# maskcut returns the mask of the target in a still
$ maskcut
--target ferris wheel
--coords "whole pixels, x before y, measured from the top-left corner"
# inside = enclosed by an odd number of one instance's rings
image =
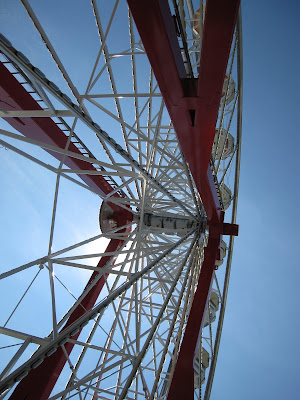
[[[0,398],[37,400],[46,399],[209,399],[217,360],[227,297],[234,240],[238,230],[236,223],[241,143],[242,99],[242,43],[239,1],[156,0],[152,2],[129,0],[78,2],[42,2],[22,0],[15,2],[11,21],[0,36],[0,151],[2,162],[1,184],[6,189],[1,212],[4,230],[0,288],[2,309],[0,327]]]

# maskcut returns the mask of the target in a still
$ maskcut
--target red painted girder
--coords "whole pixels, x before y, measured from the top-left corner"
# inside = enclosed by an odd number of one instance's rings
[[[237,234],[237,226],[223,225],[224,214],[221,209],[209,163],[215,132],[224,79],[239,8],[240,0],[207,0],[206,5],[206,11],[200,61],[199,75],[198,79],[187,78],[177,39],[176,32],[167,0],[157,0],[147,1],[127,0],[145,49],[154,72],[183,152],[192,174],[208,218],[209,228],[208,246],[205,250],[205,256],[193,302],[168,395],[168,400],[194,399],[194,374],[193,361],[197,343],[204,317],[214,269],[218,257],[222,233]]]
[[[7,122],[22,134],[27,137],[33,139],[64,149],[68,138],[54,122],[51,118],[37,117],[27,118],[4,118]],[[6,111],[27,110],[43,110],[33,98],[2,63],[0,63],[0,107]],[[79,174],[80,178],[91,188],[105,195],[111,192],[113,189],[103,176],[99,175],[89,175]],[[65,157],[65,164],[69,167],[73,169],[96,171],[92,164],[75,158]],[[69,145],[69,151],[73,152],[80,155],[83,155],[77,147],[71,142]],[[46,150],[56,158],[61,160],[64,155]],[[120,207],[110,202],[110,207],[115,211],[119,211]],[[113,197],[120,197],[116,192]]]
[[[193,361],[195,352],[201,331],[203,320],[207,306],[208,296],[211,288],[216,259],[219,251],[219,240],[209,236],[208,244],[204,251],[204,260],[202,265],[197,288],[189,315],[178,358],[176,362],[175,368],[168,394],[167,400],[194,400],[194,370]]]
[[[67,361],[64,353],[61,347],[59,347],[54,354],[46,358],[36,369],[32,369],[30,372],[16,387],[10,398],[12,400],[22,400],[26,399],[35,400],[46,400],[50,395]],[[64,326],[63,330],[69,326],[93,307],[105,283],[105,278],[109,274],[105,274],[90,291],[86,297],[81,302],[81,303],[72,313]],[[106,252],[113,252],[118,250],[122,244],[124,240],[115,239],[111,239],[105,251]],[[103,267],[112,259],[111,255],[102,257],[97,266],[99,268]],[[74,346],[73,343],[68,342],[64,345],[67,353],[69,356]],[[94,272],[86,285],[85,289],[89,286],[98,275],[98,272]],[[76,340],[80,334],[81,331],[72,337],[72,340]],[[113,264],[114,260],[110,263]]]
[[[209,165],[209,161],[212,147],[225,74],[239,6],[239,0],[207,0],[206,5],[206,12],[198,79],[187,78],[182,57],[180,51],[175,28],[169,7],[168,0],[158,0],[146,1],[128,0],[129,6],[162,94],[182,149],[190,169],[204,206],[209,222],[220,223],[220,206]]]
[[[40,366],[30,372],[17,386],[10,399],[22,399],[26,398],[34,400],[42,400],[48,398],[59,376],[67,361],[61,347],[51,356],[46,358]],[[6,121],[25,136],[64,149],[67,142],[67,137],[50,118],[27,118],[7,118]],[[43,110],[39,105],[7,69],[1,62],[0,64],[0,107],[7,111],[22,110]],[[89,292],[81,302],[81,305],[76,308],[71,314],[62,330],[69,326],[79,318],[87,311],[93,307],[105,283],[105,278],[109,274],[105,274]],[[87,175],[79,174],[80,178],[92,188],[105,194],[107,194],[113,190],[109,183],[100,175]],[[108,203],[114,211],[114,219],[118,220],[117,221],[119,227],[129,223],[132,219],[132,214],[112,203]],[[70,157],[65,157],[65,163],[69,168],[95,171],[95,169],[90,163]],[[124,241],[117,239],[112,239],[106,248],[106,252],[113,252],[118,250]],[[107,256],[101,258],[97,266],[99,268],[104,267],[113,257]],[[71,142],[69,146],[69,150],[77,154],[82,155],[79,149]],[[65,343],[65,348],[68,355],[70,354],[75,344],[69,343]],[[88,282],[86,288],[90,285],[98,275],[98,272],[94,272]],[[61,160],[62,156],[61,154],[49,151],[54,157]],[[80,331],[77,335],[73,336],[74,341],[78,338]],[[119,232],[130,232],[130,228]],[[120,197],[116,192],[115,197]]]

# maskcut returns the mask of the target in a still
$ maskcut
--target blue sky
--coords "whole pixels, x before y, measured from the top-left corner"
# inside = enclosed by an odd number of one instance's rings
[[[299,124],[298,119],[300,108],[299,96],[300,84],[299,71],[300,63],[298,39],[300,34],[298,20],[300,5],[297,1],[282,2],[278,1],[243,1],[242,6],[243,31],[244,73],[243,129],[240,189],[237,221],[240,225],[240,232],[235,244],[235,250],[223,333],[212,395],[212,399],[293,399],[299,396],[300,385],[298,376],[299,368],[299,291],[298,284],[300,277],[298,257],[299,239],[299,216],[297,204],[299,200],[298,174]]]
[[[237,222],[240,226],[240,236],[236,239],[227,307],[219,356],[211,400],[226,399],[237,400],[297,398],[300,388],[298,376],[299,344],[299,303],[298,284],[300,277],[298,257],[299,226],[299,213],[296,206],[299,196],[298,181],[299,122],[300,62],[298,39],[299,35],[298,19],[300,10],[299,1],[242,1],[244,78],[242,157],[239,202]],[[10,30],[4,13],[2,17],[3,33],[9,32],[11,36],[7,35],[17,48],[21,49],[32,33],[27,31],[22,37],[18,29]],[[63,34],[63,12],[66,11],[63,3],[58,16],[56,7],[48,19],[57,18],[57,32],[49,22],[48,30],[58,37]],[[88,218],[90,230],[97,232],[95,221],[88,213],[84,214],[78,203],[70,212],[77,212],[84,222]],[[22,218],[21,194],[10,184],[15,194],[14,212]],[[77,32],[75,39],[82,53],[89,34],[85,31],[83,36]],[[45,198],[41,204],[50,209],[52,191],[45,185],[43,191]],[[28,216],[27,231],[46,242],[48,238],[43,238],[43,232],[32,232],[29,220],[36,213],[33,205],[32,215]],[[0,5],[8,13],[13,12],[17,2],[0,0]],[[44,60],[34,48],[31,54],[27,54],[34,64]],[[80,24],[80,13],[74,13],[74,24]],[[13,223],[6,214],[5,224],[10,230]],[[22,246],[23,231],[16,240],[17,246]],[[42,185],[46,178],[40,177],[40,181],[31,184]],[[41,256],[40,252],[33,248],[31,255]],[[82,66],[78,66],[71,73],[78,74]],[[17,13],[17,19],[22,20],[22,15]],[[67,190],[66,205],[70,195]],[[96,201],[92,195],[88,201]],[[16,258],[12,264],[19,265]],[[70,225],[70,231],[76,229]]]

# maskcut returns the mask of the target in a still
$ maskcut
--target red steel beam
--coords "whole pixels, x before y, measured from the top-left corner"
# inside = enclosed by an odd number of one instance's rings
[[[194,373],[193,360],[206,309],[213,273],[219,254],[219,250],[222,234],[237,234],[237,225],[223,224],[224,215],[219,202],[215,185],[209,163],[215,132],[224,79],[240,3],[240,0],[207,0],[198,79],[188,78],[184,66],[169,5],[168,0],[154,0],[150,1],[127,0],[152,68],[166,105],[181,147],[190,169],[207,215],[209,227],[209,237],[195,295],[168,394],[168,400],[194,400]]]
[[[176,34],[176,30],[167,0],[140,1],[134,0],[128,0],[129,6],[162,94],[181,146],[203,203],[209,222],[220,223],[220,213],[221,209],[209,165],[209,161],[212,147],[225,74],[239,6],[239,0],[210,0],[206,2],[206,12],[202,45],[200,66],[198,79],[187,78]]]
[[[67,361],[66,356],[60,346],[54,354],[44,360],[36,369],[32,369],[29,373],[16,387],[10,398],[12,400],[22,400],[26,399],[35,400],[46,400],[50,395]],[[104,274],[98,281],[71,314],[61,331],[65,329],[77,320],[93,307],[104,285],[108,274]],[[119,239],[111,239],[105,251],[106,252],[114,252],[118,250],[124,241]],[[103,256],[99,262],[97,268],[105,267],[108,263],[113,264],[115,260],[113,256]],[[126,218],[126,214],[115,214],[115,218],[118,226],[122,226],[130,222]],[[73,349],[74,343],[67,342],[64,346],[68,356]],[[91,276],[84,290],[97,278],[99,272],[95,271]],[[71,338],[76,341],[82,330]],[[130,227],[119,231],[124,233],[130,231]]]
[[[61,347],[58,347],[55,353],[48,357],[35,369],[31,369],[30,373],[18,384],[10,397],[11,400],[22,400],[26,399],[35,400],[46,400],[50,395],[67,361],[66,357]],[[109,274],[105,274],[91,290],[87,296],[83,299],[81,303],[72,313],[68,319],[62,331],[69,326],[93,307],[105,283],[105,278]],[[106,252],[110,252],[117,251],[123,242],[122,240],[115,239],[111,239],[105,251]],[[99,268],[103,267],[110,261],[111,257],[109,255],[101,258],[97,266]],[[67,353],[69,356],[73,349],[74,343],[67,342],[64,346]],[[86,289],[98,275],[98,272],[94,272],[88,282],[85,288]],[[76,341],[81,332],[82,331],[80,331],[71,338]]]
[[[201,268],[198,285],[194,297],[191,309],[189,315],[186,328],[183,339],[181,344],[180,351],[176,364],[168,394],[167,400],[194,400],[194,367],[193,362],[195,350],[199,341],[203,320],[200,316],[204,316],[207,305],[208,297],[212,283],[212,280],[215,267],[216,257],[219,247],[219,240],[211,237],[209,237],[208,244],[204,251],[204,260]]]
[[[43,400],[49,397],[67,361],[66,357],[61,347],[59,347],[54,354],[46,358],[41,365],[31,371],[16,387],[10,398],[14,400],[28,399],[33,400]],[[25,136],[64,149],[68,138],[59,128],[51,118],[28,117],[24,118],[4,118],[8,123]],[[43,110],[39,105],[1,62],[0,65],[0,107],[6,111],[27,110]],[[69,326],[93,307],[105,283],[105,279],[109,274],[104,274],[98,281],[71,314],[62,330]],[[105,195],[111,192],[113,189],[109,183],[100,175],[89,175],[79,174],[80,178],[90,187]],[[121,208],[116,204],[109,202],[110,207],[114,210],[113,218],[116,220],[119,227],[129,223],[132,219],[132,213]],[[78,159],[66,156],[64,162],[69,167],[75,169],[96,171],[92,164]],[[106,248],[106,252],[114,252],[118,250],[124,241],[119,239],[112,239]],[[111,256],[106,256],[101,258],[97,266],[99,268],[103,267],[109,262],[114,263]],[[67,342],[64,348],[69,356],[72,351],[75,344]],[[71,142],[69,145],[69,151],[82,155],[79,149]],[[85,289],[91,284],[100,272],[94,272],[86,285]],[[58,153],[47,151],[60,161],[64,155]],[[129,227],[119,232],[128,232],[132,229]],[[80,330],[72,339],[76,340],[81,332]],[[116,192],[113,197],[121,197]]]
[[[68,138],[64,133],[54,122],[51,118],[39,117],[28,117],[24,118],[4,118],[7,122],[26,137],[40,141],[64,149],[67,143]],[[33,98],[4,65],[0,62],[0,107],[6,111],[27,110],[43,110]],[[105,195],[111,192],[113,189],[103,176],[99,175],[89,175],[79,174],[80,178],[91,188]],[[93,165],[88,162],[66,156],[64,163],[69,167],[73,169],[96,171]],[[71,141],[68,150],[77,154],[83,155],[77,147]],[[52,155],[60,161],[64,155],[46,150]],[[110,207],[115,211],[119,211],[120,207],[114,203],[110,203]],[[113,197],[121,197],[116,192]]]

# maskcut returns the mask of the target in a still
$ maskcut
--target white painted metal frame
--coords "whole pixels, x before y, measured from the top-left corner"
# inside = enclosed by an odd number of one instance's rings
[[[39,337],[26,330],[0,327],[0,332],[13,340],[21,348],[14,354],[6,345],[4,350],[11,354],[11,361],[4,367],[0,381],[10,389],[14,379],[24,377],[31,367],[67,341],[76,343],[72,354],[66,357],[67,363],[56,388],[50,398],[111,399],[165,398],[200,272],[206,238],[193,231],[182,239],[143,228],[142,220],[134,220],[131,234],[118,233],[126,226],[81,241],[57,251],[51,249],[60,181],[67,180],[83,190],[97,194],[104,201],[108,199],[142,218],[144,212],[200,219],[204,216],[203,208],[177,141],[176,133],[170,121],[153,73],[149,65],[130,13],[124,13],[124,1],[111,2],[106,15],[101,8],[107,6],[95,0],[90,1],[99,37],[99,50],[84,93],[79,93],[74,82],[68,73],[37,16],[27,0],[21,1],[70,89],[70,93],[65,95],[25,58],[16,53],[12,47],[0,41],[0,46],[9,68],[26,81],[43,107],[42,111],[1,112],[0,118],[50,117],[62,128],[69,127],[66,132],[70,142],[76,143],[83,156],[70,152],[67,145],[64,150],[26,138],[12,130],[1,129],[0,134],[8,139],[0,141],[3,147],[55,173],[57,177],[57,185],[54,195],[53,215],[47,255],[0,274],[0,282],[34,270],[34,278],[30,280],[22,296],[13,307],[13,315],[22,309],[24,297],[31,291],[34,282],[47,273],[52,305],[52,321],[49,325],[53,335]],[[97,260],[104,255],[116,260],[102,268],[94,284],[106,273],[110,273],[95,307],[61,335],[58,331],[76,305],[80,304],[88,289],[79,297],[65,280],[56,273],[60,268],[72,269],[76,275],[80,271],[94,271]],[[236,89],[233,101],[221,103],[217,132],[223,129],[235,136],[235,149],[230,157],[222,161],[212,154],[216,181],[234,186],[231,168],[238,172],[240,147],[239,126],[237,132],[233,132],[240,100],[239,86],[237,80],[237,61],[236,50],[240,45],[237,34],[231,55],[227,74],[236,80]],[[30,150],[22,148],[22,143],[40,147],[89,162],[98,170],[94,173],[106,177],[114,189],[106,196],[86,186],[77,176],[93,172],[71,170],[56,161],[50,164],[43,161],[43,152],[33,155]],[[186,40],[195,77],[198,69],[201,36],[193,32],[195,2],[187,0],[178,2],[182,23],[186,31]],[[125,239],[118,252],[86,251],[86,246],[105,238]],[[121,44],[117,50],[110,38],[116,27],[117,16],[122,12],[128,27],[127,45]],[[201,342],[210,355],[212,364],[216,362],[214,342],[218,334],[215,323],[204,328]],[[216,273],[213,287],[218,291],[224,314],[228,281],[220,268]],[[57,309],[61,307],[65,295],[71,296],[75,304],[68,309],[58,311],[62,318],[56,319]],[[131,74],[125,86],[120,79],[123,60],[130,68]],[[102,120],[111,119],[112,129],[101,130]],[[233,194],[234,201],[233,212],[235,216],[238,187],[235,183]],[[203,398],[204,389],[195,388],[195,398]],[[80,326],[83,330],[78,340],[71,339]],[[110,89],[102,90],[103,79],[109,81]],[[230,265],[233,242],[230,241],[228,260]],[[66,294],[61,296],[55,291],[60,285]],[[122,198],[112,198],[115,192],[122,193]],[[117,123],[121,133],[114,132]],[[87,142],[93,144],[93,155]],[[200,0],[200,11],[204,5]]]

